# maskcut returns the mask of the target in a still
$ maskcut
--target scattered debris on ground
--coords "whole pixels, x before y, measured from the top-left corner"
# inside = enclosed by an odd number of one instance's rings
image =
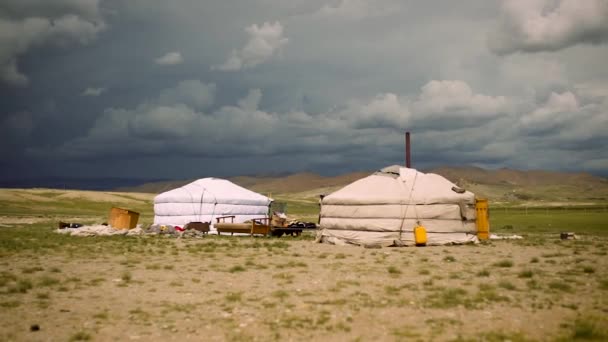
[[[519,239],[523,239],[523,237],[522,236],[513,234],[514,235],[503,235],[491,234],[490,237],[491,240],[500,240]]]
[[[148,229],[143,229],[139,224],[136,228],[130,229],[116,229],[106,224],[101,224],[97,225],[89,225],[72,228],[67,227],[55,230],[57,233],[75,236],[108,236],[121,235],[125,236],[160,235],[177,238],[200,238],[205,237],[206,233],[193,229],[188,229],[186,230],[178,226],[164,225],[151,225]]]

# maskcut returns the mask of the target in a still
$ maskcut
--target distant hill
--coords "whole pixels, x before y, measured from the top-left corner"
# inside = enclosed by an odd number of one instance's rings
[[[427,171],[439,174],[480,196],[486,197],[492,200],[512,202],[517,201],[566,202],[570,201],[585,202],[603,202],[608,201],[608,179],[585,173],[568,173],[538,170],[523,171],[503,168],[495,170],[488,170],[476,167],[466,166],[462,167],[440,167]]]
[[[570,201],[595,203],[608,201],[608,179],[584,173],[567,173],[537,170],[527,171],[508,169],[489,170],[471,166],[451,167],[440,167],[423,171],[441,175],[481,197],[486,197],[496,202],[566,202]],[[228,178],[232,182],[257,192],[276,195],[298,195],[297,197],[315,198],[320,194],[326,194],[365,176],[370,175],[374,171],[362,171],[331,177],[323,176],[313,173],[300,173],[288,175],[272,176],[243,176]],[[139,186],[119,188],[115,191],[130,192],[158,193],[184,185],[194,180],[183,180],[146,183]]]
[[[300,173],[283,176],[241,176],[226,178],[234,183],[254,191],[266,194],[269,193],[277,194],[298,193],[310,191],[323,188],[340,187],[366,176],[372,173],[372,170],[368,172],[357,172],[331,177],[322,176],[314,173]],[[188,180],[168,181],[144,183],[138,186],[116,188],[115,191],[126,192],[153,193],[159,193],[188,184],[195,179]]]

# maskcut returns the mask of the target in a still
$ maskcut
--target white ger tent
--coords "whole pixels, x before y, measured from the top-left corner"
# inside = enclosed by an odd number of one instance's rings
[[[268,217],[268,209],[271,199],[267,197],[239,186],[227,180],[216,178],[203,178],[178,188],[157,195],[154,200],[154,224],[168,224],[182,226],[190,222],[208,222],[215,223],[215,217],[235,215],[234,223],[241,223],[253,218]]]
[[[358,180],[331,194],[324,197],[321,202],[320,225],[319,237],[321,241],[338,244],[347,243],[362,245],[370,244],[393,245],[397,239],[406,245],[415,245],[413,228],[419,224],[426,228],[428,245],[436,245],[454,243],[477,242],[476,227],[475,197],[473,193],[461,189],[443,177],[435,174],[425,174],[412,169],[396,166],[392,166],[383,169],[365,178]]]

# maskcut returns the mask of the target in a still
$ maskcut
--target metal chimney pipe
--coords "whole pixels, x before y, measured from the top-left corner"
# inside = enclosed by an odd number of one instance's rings
[[[407,168],[411,168],[411,152],[410,147],[411,149],[410,140],[410,132],[406,132],[405,134],[406,154],[406,166]]]

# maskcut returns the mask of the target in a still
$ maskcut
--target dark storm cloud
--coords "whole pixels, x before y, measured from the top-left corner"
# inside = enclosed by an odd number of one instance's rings
[[[27,85],[29,78],[18,69],[18,58],[32,49],[41,46],[50,45],[66,47],[75,44],[86,44],[92,41],[98,33],[106,27],[100,16],[97,0],[84,0],[80,1],[68,0],[47,1],[39,0],[26,0],[22,1],[8,0],[0,3],[0,57],[0,82],[21,86]]]
[[[537,36],[520,24],[537,9],[526,2],[465,1],[447,12],[443,1],[409,2],[388,0],[290,1],[271,0],[210,2],[197,0],[161,1],[139,0],[55,1],[5,1],[0,7],[0,23],[8,28],[0,40],[0,69],[4,71],[0,117],[4,154],[13,167],[3,168],[2,175],[110,175],[136,177],[195,177],[199,175],[241,174],[245,164],[249,173],[310,170],[326,173],[375,168],[403,161],[403,131],[413,129],[415,162],[421,167],[443,164],[470,164],[503,167],[571,169],[571,164],[595,173],[608,170],[603,152],[596,147],[608,143],[606,116],[608,73],[601,68],[608,53],[606,45],[581,44],[595,41],[584,37],[605,31],[593,21],[604,14],[588,11],[594,0],[575,13],[567,10],[540,18],[545,28],[538,41],[529,39]],[[571,30],[554,31],[578,19],[577,15],[585,17],[585,24]],[[28,18],[42,18],[44,25],[29,30]],[[558,1],[555,8],[570,8],[569,1]],[[500,33],[500,47],[487,42]],[[540,54],[512,54],[539,48]],[[564,148],[572,152],[565,158],[556,158]],[[61,18],[72,18],[68,26]]]

